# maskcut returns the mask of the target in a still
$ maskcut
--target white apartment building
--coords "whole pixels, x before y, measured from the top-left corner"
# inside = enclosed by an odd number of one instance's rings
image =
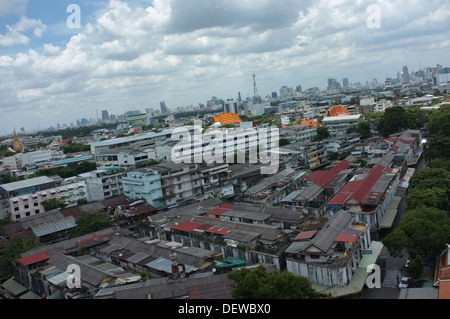
[[[60,187],[59,185],[56,189],[57,193],[57,198],[62,201],[64,201],[67,205],[69,207],[77,206],[80,200],[88,200],[88,194],[86,181],[80,177],[72,177],[63,180]]]
[[[186,164],[166,163],[152,166],[151,169],[159,173],[163,195],[165,199],[166,206],[170,207],[187,204],[200,200],[203,196],[202,191],[202,184],[199,169],[199,164]]]
[[[158,210],[166,208],[166,204],[162,188],[161,177],[158,170],[155,170],[151,168],[144,168],[127,172],[122,178],[122,182],[125,195],[132,200],[146,199],[144,200]]]
[[[102,169],[98,169],[87,173],[79,174],[79,176],[85,179],[87,187],[87,199],[89,202],[96,201],[101,201],[112,196],[119,195],[123,195],[122,178],[122,171],[118,168],[114,168],[110,168]]]
[[[58,198],[55,180],[45,176],[0,185],[0,218],[8,218],[14,221],[28,216],[32,216],[44,212],[44,209],[40,203],[45,200],[53,198]]]
[[[373,108],[373,112],[377,112],[381,111],[383,112],[388,108],[393,106],[391,100],[381,99],[375,103]]]
[[[374,98],[372,97],[364,97],[360,99],[360,106],[369,106],[374,104],[375,102]]]
[[[359,123],[364,120],[364,116],[361,114],[356,115],[352,115],[338,116],[326,117],[322,120],[322,124],[327,128],[330,135],[335,137],[344,136],[347,132],[348,128]]]

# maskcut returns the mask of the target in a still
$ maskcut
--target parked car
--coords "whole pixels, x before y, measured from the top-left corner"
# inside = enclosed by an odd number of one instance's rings
[[[402,277],[400,282],[399,284],[399,288],[401,289],[408,288],[410,280],[410,278],[408,277]]]
[[[410,259],[408,257],[407,261],[406,259],[405,268],[408,268],[410,263]]]

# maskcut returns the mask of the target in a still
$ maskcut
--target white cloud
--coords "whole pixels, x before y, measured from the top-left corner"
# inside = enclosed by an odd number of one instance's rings
[[[8,31],[6,35],[0,34],[0,46],[6,46],[8,47],[18,45],[26,45],[30,42],[30,38],[23,34],[25,32],[32,29],[33,36],[36,38],[41,38],[46,28],[46,27],[40,20],[32,19],[23,16],[15,25],[11,27],[7,25],[6,28]]]
[[[240,90],[245,97],[253,91],[251,74],[256,72],[259,92],[264,95],[277,90],[283,85],[324,86],[328,77],[346,77],[355,82],[395,74],[403,65],[421,60],[423,64],[448,63],[450,6],[436,1],[423,2],[358,0],[320,1],[274,0],[255,1],[245,0],[154,0],[151,6],[146,7],[139,3],[113,0],[97,13],[96,18],[63,44],[54,42],[45,34],[46,27],[41,21],[24,17],[0,37],[0,46],[29,45],[31,36],[42,37],[43,47],[25,51],[19,48],[16,54],[0,56],[2,111],[7,111],[8,117],[0,116],[0,126],[12,127],[16,111],[34,109],[43,126],[71,122],[78,118],[92,116],[96,108],[108,108],[112,114],[136,108],[158,107],[160,100],[166,100],[171,107],[204,102],[213,95],[224,98],[235,97]],[[367,6],[374,3],[380,7],[381,29],[367,28]],[[17,126],[37,126],[31,121],[26,125],[13,124]]]
[[[0,0],[0,18],[4,17],[11,14],[19,15],[23,15],[24,14],[26,10],[26,6],[28,2],[28,0]]]

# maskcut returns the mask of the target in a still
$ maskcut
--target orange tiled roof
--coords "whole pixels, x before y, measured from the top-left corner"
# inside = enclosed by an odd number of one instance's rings
[[[298,124],[302,125],[306,125],[316,128],[319,126],[322,126],[315,120],[306,120],[308,121],[303,121]]]
[[[239,114],[229,113],[223,113],[225,114],[220,114],[213,119],[215,123],[220,123],[221,125],[232,124],[238,124],[242,122],[242,121],[238,115]]]
[[[341,105],[337,105],[335,106],[334,106],[330,109],[327,112],[327,117],[331,116],[335,116],[350,115],[346,107],[345,107]]]

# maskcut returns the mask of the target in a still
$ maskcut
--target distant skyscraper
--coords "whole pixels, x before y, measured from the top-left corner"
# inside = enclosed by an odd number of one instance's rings
[[[302,86],[300,85],[299,84],[296,88],[296,92],[301,93],[302,91]]]
[[[327,84],[327,90],[335,90],[340,89],[340,85],[339,82],[335,81],[337,80],[333,78],[329,78],[327,82],[328,86]]]
[[[349,83],[348,78],[343,78],[342,83],[343,83],[343,87],[348,87],[349,85]]]
[[[402,75],[403,83],[408,84],[410,83],[410,78],[409,71],[407,67],[408,66],[404,66],[402,71]]]
[[[241,92],[238,92],[238,102],[242,102]]]
[[[166,106],[165,101],[161,101],[160,104],[161,112],[162,114],[166,114],[170,112],[169,111],[167,107]]]
[[[103,110],[102,113],[102,119],[103,123],[105,123],[109,122],[109,117],[108,112],[107,110]]]
[[[236,100],[232,99],[227,99],[224,105],[224,113],[231,113],[238,114],[239,112],[238,103]]]

